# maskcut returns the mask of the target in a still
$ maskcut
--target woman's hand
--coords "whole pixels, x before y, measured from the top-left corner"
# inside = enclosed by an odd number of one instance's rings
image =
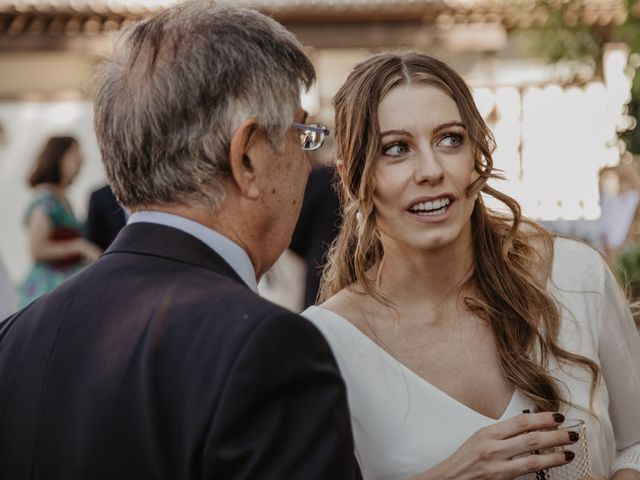
[[[479,430],[448,458],[428,471],[414,478],[413,480],[451,479],[464,480],[510,480],[517,476],[569,463],[573,458],[573,452],[556,451],[552,453],[532,454],[532,452],[575,443],[578,439],[578,433],[553,429],[565,420],[562,414],[546,413],[523,414]]]
[[[79,238],[75,240],[76,244],[75,247],[79,255],[86,260],[92,262],[98,259],[103,253],[101,249],[94,244],[87,240],[83,238]]]
[[[28,228],[29,242],[30,252],[34,260],[38,261],[51,262],[63,261],[76,258],[81,257],[90,262],[95,260],[103,253],[97,246],[85,239],[81,238],[76,238],[65,240],[53,240],[52,235],[54,231],[54,226],[46,213],[40,208],[36,208],[32,213],[29,219]]]

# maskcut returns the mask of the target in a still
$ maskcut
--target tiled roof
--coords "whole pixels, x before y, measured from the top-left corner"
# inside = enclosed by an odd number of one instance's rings
[[[388,20],[416,20],[435,23],[443,26],[464,23],[502,22],[508,27],[538,25],[544,23],[548,17],[548,9],[533,0],[234,0],[238,4],[255,8],[270,14],[284,22],[308,23],[321,21]],[[56,35],[63,34],[91,34],[120,29],[124,23],[163,9],[182,0],[0,0],[0,35],[18,35],[26,33]],[[579,19],[588,24],[608,25],[622,23],[626,17],[624,0],[581,0],[569,21]]]
[[[13,13],[13,12],[50,14],[59,13],[68,13],[73,12],[85,14],[91,13],[100,14],[119,14],[128,15],[133,14],[138,15],[158,11],[179,2],[176,0],[0,0],[0,12]]]

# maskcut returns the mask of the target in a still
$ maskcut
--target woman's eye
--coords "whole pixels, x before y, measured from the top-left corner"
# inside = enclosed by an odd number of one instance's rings
[[[407,153],[408,149],[406,145],[401,143],[398,143],[385,147],[383,151],[383,154],[389,156],[400,156],[406,153]]]
[[[458,133],[448,133],[441,138],[437,144],[446,147],[457,147],[463,144],[463,135]]]

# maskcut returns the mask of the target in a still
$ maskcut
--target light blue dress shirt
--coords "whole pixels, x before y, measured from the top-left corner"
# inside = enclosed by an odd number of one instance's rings
[[[247,253],[236,243],[214,230],[194,221],[178,215],[157,211],[139,211],[131,214],[127,224],[138,223],[153,223],[175,228],[195,237],[207,245],[224,259],[248,286],[254,292],[258,292],[256,276],[254,268]]]

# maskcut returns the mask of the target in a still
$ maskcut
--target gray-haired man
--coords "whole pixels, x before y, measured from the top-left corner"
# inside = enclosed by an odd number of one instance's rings
[[[2,478],[91,479],[351,479],[356,471],[344,385],[328,346],[313,325],[257,296],[256,282],[290,242],[310,167],[303,150],[320,147],[326,129],[305,124],[306,116],[299,103],[300,87],[310,87],[315,71],[296,40],[275,21],[252,11],[200,1],[181,4],[133,27],[100,72],[95,106],[97,134],[110,183],[120,202],[134,214],[103,258],[8,320],[0,328],[0,470]]]

